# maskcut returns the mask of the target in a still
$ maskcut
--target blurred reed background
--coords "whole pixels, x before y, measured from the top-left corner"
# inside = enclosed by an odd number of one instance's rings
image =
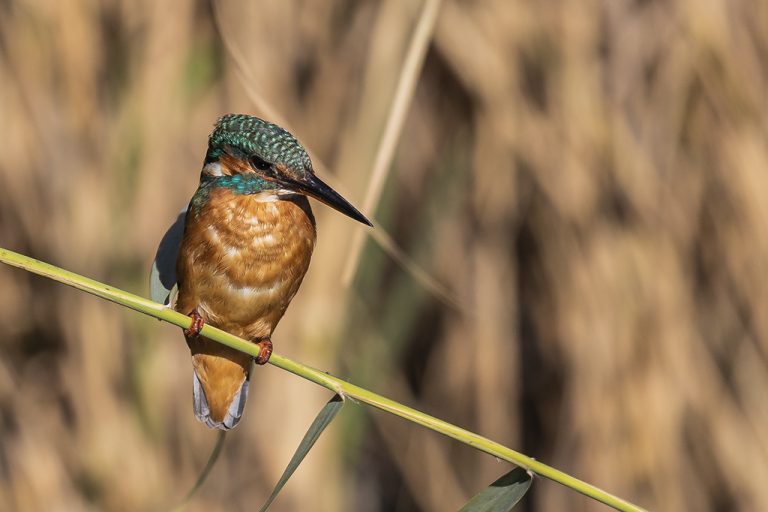
[[[472,429],[640,504],[658,510],[768,510],[768,64],[768,5],[764,0],[578,1],[444,0],[375,216],[403,253],[445,291],[437,292],[374,241],[367,241],[351,287],[340,280],[360,225],[316,204],[320,240],[307,279],[273,338],[278,351]],[[419,1],[241,2],[0,0],[0,245],[146,296],[147,274],[158,240],[195,189],[208,135],[217,117],[230,111],[278,117],[308,146],[325,173],[352,201],[361,205],[409,42],[423,10]],[[1,267],[0,283],[0,510],[164,510],[177,503],[195,480],[216,438],[192,417],[189,355],[179,330],[13,268]],[[273,510],[452,511],[509,466],[413,425],[352,404],[329,430],[276,503]],[[221,460],[188,510],[254,510],[267,495],[328,392],[271,367],[257,369],[245,420],[228,437]],[[524,510],[605,510],[601,506],[547,481],[536,480]]]

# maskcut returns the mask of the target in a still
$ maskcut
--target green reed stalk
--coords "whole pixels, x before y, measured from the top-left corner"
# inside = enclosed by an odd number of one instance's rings
[[[550,479],[618,510],[637,512],[643,509],[596,487],[491,440],[362,388],[273,352],[269,363],[322,386],[344,397],[349,397],[431,429],[491,455],[510,462],[540,476]],[[0,248],[0,261],[5,263],[57,281],[102,298],[183,328],[190,328],[190,318],[158,303],[17,253]],[[206,324],[200,333],[205,337],[254,356],[258,355],[259,348],[254,344]]]

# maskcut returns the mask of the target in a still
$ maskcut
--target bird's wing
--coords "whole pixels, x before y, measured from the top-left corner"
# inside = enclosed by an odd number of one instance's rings
[[[150,274],[150,297],[153,301],[167,305],[171,304],[172,292],[176,284],[176,262],[185,228],[186,207],[179,214],[173,224],[168,228],[159,244]]]

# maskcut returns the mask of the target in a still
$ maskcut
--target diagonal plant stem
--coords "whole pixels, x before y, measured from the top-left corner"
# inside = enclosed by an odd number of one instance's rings
[[[373,217],[389,167],[390,162],[415,85],[420,65],[423,60],[441,0],[426,0],[405,61],[385,132],[380,144],[363,208],[376,227],[370,234],[383,250],[420,284],[442,302],[462,312],[469,312],[468,308],[436,279],[409,257],[386,231]],[[213,0],[211,4],[215,24],[225,48],[235,65],[234,69],[244,90],[258,111],[274,122],[296,133],[289,122],[254,85],[255,81],[245,57],[224,27],[221,17],[219,1]],[[358,237],[347,261],[342,280],[347,286],[354,275],[365,239],[364,230],[359,230]],[[319,171],[323,179],[346,197],[343,184],[338,183],[327,167],[311,147],[307,147],[315,169]]]
[[[443,303],[459,312],[468,316],[475,316],[475,312],[443,285],[417,264],[401,249],[387,232],[383,229],[379,229],[380,226],[376,220],[373,220],[375,230],[370,230],[370,235],[389,256],[405,270],[419,284]]]
[[[206,463],[198,477],[195,483],[183,499],[181,503],[172,510],[172,512],[182,512],[195,495],[206,481],[210,473],[218,459],[222,450],[224,442],[226,438],[226,431],[221,430],[218,431],[217,440],[209,457]]]
[[[596,487],[484,437],[414,409],[328,374],[273,352],[269,362],[273,365],[320,385],[344,397],[349,397],[433,430],[489,454],[512,463],[536,474],[554,481],[620,511],[639,512],[643,509]],[[99,297],[183,328],[190,328],[190,318],[158,303],[77,274],[6,249],[0,248],[0,262],[49,278]],[[200,332],[205,337],[256,357],[259,351],[258,346],[206,324]]]
[[[439,11],[441,0],[424,0],[423,8],[411,39],[396,88],[389,114],[376,154],[367,191],[361,209],[370,217],[374,216],[402,129],[421,71]],[[342,282],[348,286],[357,270],[367,230],[357,230],[343,273]]]

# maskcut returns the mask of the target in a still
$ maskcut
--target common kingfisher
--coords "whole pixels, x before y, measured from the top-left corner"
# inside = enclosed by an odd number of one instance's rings
[[[370,221],[345,199],[315,175],[310,158],[298,140],[283,128],[254,116],[230,114],[219,119],[209,139],[199,185],[190,202],[186,215],[184,233],[176,262],[177,293],[175,309],[193,319],[192,326],[183,332],[192,355],[194,412],[197,418],[211,428],[232,429],[241,419],[247,396],[253,357],[201,336],[200,331],[206,323],[252,342],[260,347],[255,363],[266,364],[272,352],[272,333],[298,289],[308,268],[316,239],[315,221],[307,196],[315,198],[357,221],[370,226]]]

